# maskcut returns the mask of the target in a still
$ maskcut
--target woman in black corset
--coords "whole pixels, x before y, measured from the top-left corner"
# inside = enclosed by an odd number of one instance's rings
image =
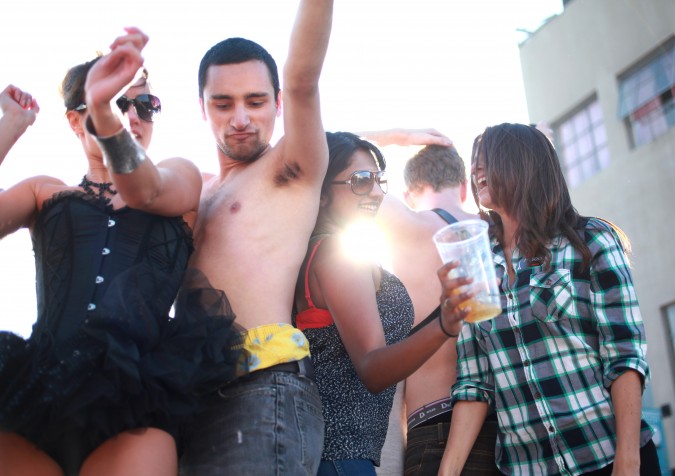
[[[168,315],[185,274],[192,247],[191,230],[199,200],[202,179],[196,167],[185,159],[173,158],[154,165],[144,154],[153,132],[153,118],[162,108],[159,99],[150,93],[147,76],[140,53],[148,39],[140,30],[130,28],[112,44],[110,54],[71,68],[61,84],[67,120],[82,145],[89,166],[79,186],[68,186],[58,179],[42,176],[30,178],[0,193],[0,238],[25,226],[30,229],[35,254],[38,315],[29,339],[0,331],[0,474],[73,475],[141,474],[170,475],[177,473],[178,425],[195,412],[199,393],[233,377],[237,355],[231,349],[238,336],[220,293],[205,287],[180,295],[175,319]],[[35,100],[14,89],[3,93],[0,104],[18,120],[0,124],[0,159],[32,122],[38,109]],[[124,125],[114,110],[123,113]]]

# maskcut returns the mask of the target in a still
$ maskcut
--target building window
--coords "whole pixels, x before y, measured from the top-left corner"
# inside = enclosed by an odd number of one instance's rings
[[[574,187],[596,174],[610,164],[610,158],[606,130],[600,105],[596,97],[593,97],[579,108],[576,112],[554,125],[555,141],[562,168],[565,174],[569,187]]]
[[[671,303],[664,308],[665,324],[666,331],[668,335],[668,343],[669,351],[671,358],[671,368],[675,368],[675,303]]]
[[[675,95],[675,39],[671,39],[619,78],[619,115],[626,125],[630,135],[633,146],[637,147],[654,141],[671,127],[675,126],[675,113],[673,96]]]

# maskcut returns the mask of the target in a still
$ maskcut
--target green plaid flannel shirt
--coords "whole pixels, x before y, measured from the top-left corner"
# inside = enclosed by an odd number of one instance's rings
[[[495,319],[475,324],[465,324],[458,341],[458,376],[452,391],[452,400],[485,400],[497,413],[500,428],[496,451],[496,461],[502,473],[517,475],[575,475],[602,468],[613,462],[615,450],[615,424],[610,393],[612,382],[628,368],[639,372],[646,384],[649,372],[645,357],[646,345],[645,333],[628,263],[617,235],[607,224],[590,218],[581,232],[592,253],[591,268],[581,273],[582,255],[561,235],[548,246],[552,256],[550,269],[546,271],[540,266],[531,266],[516,249],[512,255],[516,278],[512,285],[507,281],[505,255],[495,239],[492,243],[493,256],[501,286],[502,314]],[[650,440],[652,429],[643,421],[640,438],[641,446]]]

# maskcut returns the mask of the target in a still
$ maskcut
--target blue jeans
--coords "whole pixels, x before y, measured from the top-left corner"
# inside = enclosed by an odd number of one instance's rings
[[[314,381],[303,375],[271,370],[260,370],[240,378],[222,388],[208,399],[208,409],[193,422],[185,435],[187,440],[180,465],[181,476],[249,475],[263,476],[298,475],[316,476],[323,447],[324,429],[320,397]]]
[[[371,460],[357,459],[352,460],[334,460],[336,461],[321,460],[317,476],[376,476],[374,465]]]

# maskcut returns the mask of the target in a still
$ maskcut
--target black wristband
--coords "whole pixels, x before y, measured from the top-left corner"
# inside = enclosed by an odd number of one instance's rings
[[[447,337],[452,338],[457,338],[459,334],[452,334],[446,331],[446,330],[443,325],[442,318],[442,312],[438,317],[440,327],[442,331]]]

